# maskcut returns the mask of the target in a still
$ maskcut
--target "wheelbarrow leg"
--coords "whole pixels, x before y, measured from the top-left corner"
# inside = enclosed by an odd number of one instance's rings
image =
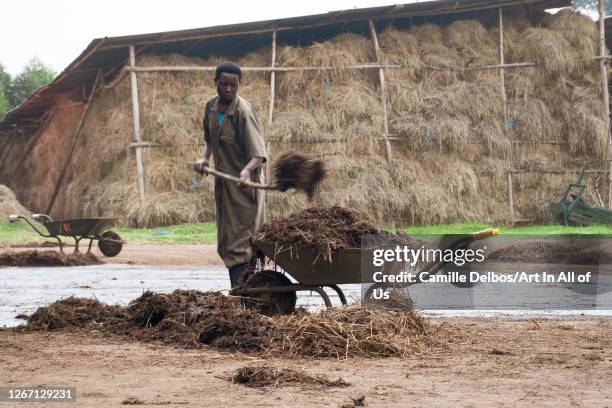
[[[87,253],[90,253],[91,251],[92,245],[95,238],[90,238],[90,241],[88,247]]]
[[[387,285],[385,285],[380,282],[376,283],[375,283],[368,287],[368,288],[363,296],[363,300],[365,300],[369,299],[372,295],[373,291],[380,288],[383,288]]]
[[[316,292],[322,297],[325,304],[327,308],[333,307],[330,299],[326,292],[324,291],[322,287],[312,287],[310,289]]]
[[[80,238],[74,237],[75,243],[75,248],[74,253],[79,253],[79,243],[82,238]]]
[[[337,294],[343,306],[347,304],[347,302],[346,298],[342,290],[335,284],[331,285],[326,285],[330,288],[334,290]]]
[[[54,238],[58,241],[60,249],[60,252],[63,253],[64,253],[63,248],[63,244],[61,240],[58,236],[54,236]]]

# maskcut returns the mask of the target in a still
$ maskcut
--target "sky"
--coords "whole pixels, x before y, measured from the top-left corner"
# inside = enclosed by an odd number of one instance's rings
[[[303,0],[297,1],[241,0],[223,1],[169,0],[106,0],[102,1],[80,0],[4,0],[0,6],[0,62],[11,75],[17,75],[31,58],[36,57],[59,73],[84,50],[92,39],[107,36],[117,36],[194,28],[322,13],[345,9],[390,5],[399,2],[391,0]],[[412,2],[405,0],[399,3]]]

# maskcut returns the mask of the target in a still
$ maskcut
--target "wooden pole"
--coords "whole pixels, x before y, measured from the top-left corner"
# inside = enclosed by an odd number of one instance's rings
[[[123,68],[124,71],[131,72],[150,72],[169,71],[167,72],[178,71],[182,72],[197,71],[210,72],[215,71],[216,67],[214,66],[184,66],[173,65],[169,66],[159,66],[133,67],[127,66]],[[321,71],[338,69],[330,66],[311,66],[289,67],[251,66],[253,67],[241,67],[241,71],[272,72],[288,72],[311,71]],[[388,64],[365,63],[361,64],[351,65],[343,67],[343,69],[369,69],[392,68],[402,68],[404,65],[396,64]]]
[[[461,72],[503,69],[511,69],[533,67],[539,66],[539,64],[532,62],[518,62],[516,63],[508,63],[489,65],[465,67],[437,66],[432,66],[425,64],[420,65],[421,68],[439,71]],[[215,70],[216,66],[158,66],[136,67],[125,66],[122,69],[123,74],[134,71],[137,72],[211,72]],[[241,71],[270,72],[289,72],[312,71],[321,71],[339,69],[329,66],[299,66],[291,67],[251,66],[249,67],[241,67]],[[410,67],[403,64],[364,63],[360,64],[343,66],[341,69],[351,70],[370,69],[401,69]],[[595,57],[587,59],[575,59],[574,62],[605,61],[612,59],[612,55],[611,56]],[[111,84],[102,86],[105,88],[112,87],[118,80],[116,77]]]
[[[583,171],[580,169],[573,169],[571,170],[509,170],[508,173],[513,174],[551,174],[560,175],[580,173]],[[584,173],[587,174],[600,174],[605,172],[607,170],[585,170]]]
[[[508,126],[508,118],[509,120],[507,98],[505,86],[505,73],[502,67],[505,65],[504,50],[504,42],[503,19],[503,13],[502,8],[498,8],[499,24],[499,57],[500,67],[499,71],[500,75],[500,91],[501,95],[504,124],[504,130],[506,137],[510,139],[510,148],[508,158],[511,166],[513,162],[513,145],[512,134]]]
[[[499,26],[499,43],[500,87],[504,124],[504,131],[507,137],[511,139],[511,133],[508,128],[508,113],[507,100],[505,86],[505,78],[503,66],[504,66],[504,45],[503,22],[503,16],[502,7],[498,8]],[[512,173],[508,172],[508,192],[510,216],[510,225],[514,225],[515,220],[514,217],[514,203],[512,179]],[[508,159],[511,166],[513,162],[513,149],[514,145],[510,139],[510,147]]]
[[[275,97],[275,71],[273,70],[270,77],[270,96],[268,120],[268,124],[271,125],[273,121],[273,117]],[[272,47],[271,68],[275,68],[276,54],[276,46],[277,32],[273,30],[272,35]],[[266,181],[270,182],[271,178],[271,167],[270,163],[265,163],[265,171]],[[271,158],[271,147],[269,142],[266,142],[267,148],[268,157]]]
[[[135,70],[130,72],[132,104],[133,122],[133,142],[138,144],[141,142],[140,133],[140,118],[138,94],[137,78]],[[140,204],[143,204],[145,199],[144,184],[144,171],[142,150],[140,146],[135,147],[135,152],[137,171],[137,180]],[[130,67],[135,67],[135,55],[134,46],[129,46],[129,53]]]
[[[507,106],[507,100],[505,88],[505,79],[504,70],[500,67],[505,64],[504,57],[504,49],[503,26],[503,17],[502,8],[498,8],[499,16],[499,50],[500,72],[500,85],[502,100],[502,104],[505,123],[505,127],[507,128],[508,113]]]
[[[380,66],[379,71],[380,91],[380,96],[383,113],[383,132],[385,157],[388,163],[392,162],[391,146],[388,137],[389,133],[388,124],[387,101],[386,94],[386,90],[384,73],[384,69]],[[377,38],[375,26],[373,20],[369,19],[369,26],[376,57],[376,60],[379,65],[381,64],[381,60],[379,46]]]
[[[270,99],[268,120],[268,124],[272,124],[273,118],[274,105],[275,97],[275,70],[271,71],[270,84]],[[276,52],[276,42],[277,32],[273,30],[272,37],[272,49],[271,68],[275,68]]]
[[[607,141],[606,158],[611,159],[610,150],[610,112],[609,97],[606,61],[603,57],[599,61],[602,86],[602,96],[604,107],[604,121],[606,129]],[[599,56],[602,57],[606,55],[605,38],[605,13],[604,0],[599,0]],[[612,162],[608,162],[609,175],[608,196],[608,208],[612,208]]]

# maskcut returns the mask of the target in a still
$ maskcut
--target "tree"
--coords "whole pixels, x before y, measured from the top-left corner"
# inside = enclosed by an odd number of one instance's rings
[[[9,104],[6,95],[9,86],[11,81],[11,77],[9,73],[5,70],[4,66],[0,63],[0,120],[4,116],[9,109]]]
[[[14,77],[9,86],[6,95],[11,109],[19,105],[33,93],[38,88],[54,80],[55,74],[50,68],[46,66],[37,58],[33,58],[26,66],[21,73]]]
[[[0,88],[6,95],[6,92],[9,86],[11,81],[11,77],[9,73],[7,72],[6,71],[4,66],[0,62]]]
[[[599,6],[598,0],[572,0],[572,8],[576,10],[583,10],[598,13]],[[608,1],[604,0],[605,16],[612,15],[612,1],[608,0]]]
[[[0,85],[0,120],[1,120],[9,109],[7,99],[6,99],[4,91]]]

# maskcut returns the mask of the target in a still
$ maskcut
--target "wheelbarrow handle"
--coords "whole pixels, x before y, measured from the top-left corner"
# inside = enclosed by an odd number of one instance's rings
[[[40,222],[45,222],[41,219],[46,219],[46,222],[54,222],[53,221],[53,219],[49,216],[45,214],[32,214],[31,217],[33,219]]]
[[[495,228],[491,228],[465,235],[461,235],[459,239],[455,241],[448,245],[445,249],[450,249],[454,250],[459,248],[466,247],[473,242],[477,240],[481,240],[486,238],[500,235],[499,229]],[[450,262],[442,261],[437,262],[433,261],[423,267],[421,271],[427,272],[428,275],[433,275],[437,273],[446,266]]]
[[[475,240],[479,240],[494,236],[499,236],[500,232],[498,228],[491,228],[483,230],[470,234],[472,235],[472,236]]]
[[[28,224],[29,224],[31,228],[35,231],[41,236],[47,238],[51,238],[54,236],[47,234],[45,234],[41,231],[26,217],[19,215],[9,215],[8,220],[12,223],[18,221],[19,219],[23,220]]]

